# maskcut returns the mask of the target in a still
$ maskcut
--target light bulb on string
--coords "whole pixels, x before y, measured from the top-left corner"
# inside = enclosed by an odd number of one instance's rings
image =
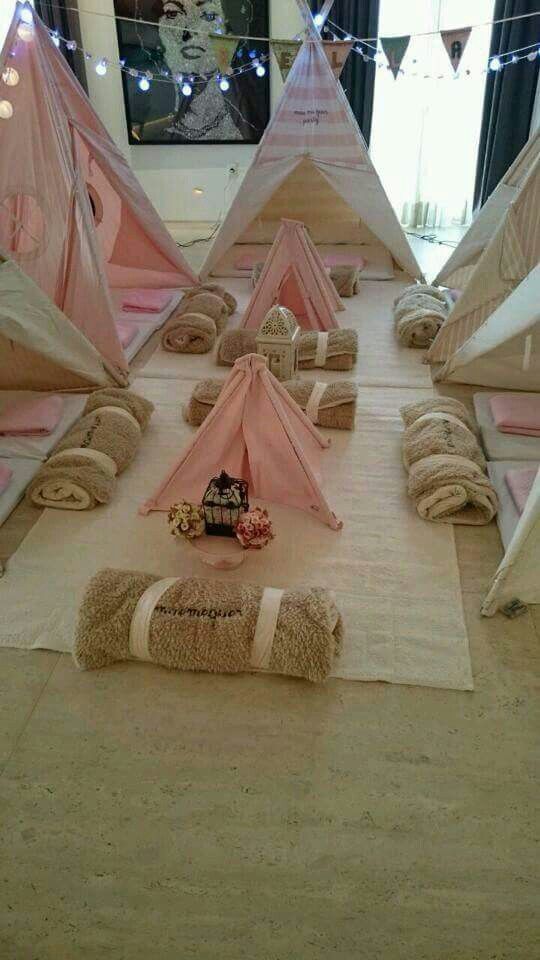
[[[144,76],[139,79],[138,84],[139,89],[143,92],[147,92],[150,88],[150,82],[146,76]]]
[[[191,84],[189,82],[185,81],[182,86],[181,91],[184,96],[187,97],[191,96],[193,91],[192,88]]]
[[[95,72],[100,76],[104,76],[107,72],[107,62],[103,59],[96,64],[95,68]]]
[[[266,68],[261,64],[259,64],[256,68],[256,75],[261,78],[265,76],[266,74]]]
[[[21,21],[26,24],[33,24],[33,12],[30,6],[25,6],[22,10],[20,16]]]
[[[225,77],[221,77],[219,80],[219,86],[222,92],[227,92],[230,88],[230,84],[229,80]]]
[[[2,74],[2,81],[8,86],[16,86],[19,82],[20,79],[18,71],[12,67],[7,67]]]
[[[51,38],[54,44],[57,48],[60,47],[60,38],[58,34],[59,33],[53,32],[51,34]]]
[[[313,19],[315,26],[319,28],[323,26],[324,22],[324,18],[321,13],[318,13],[314,15]]]
[[[538,52],[539,51],[534,50],[527,54],[527,60],[532,62],[537,58]]]
[[[517,55],[515,54],[514,54],[511,59],[511,61],[513,64],[517,63],[519,59]]]
[[[490,60],[489,65],[490,70],[494,71],[498,71],[502,68],[502,64],[500,59],[498,58],[500,57],[495,56]]]
[[[77,50],[77,45],[76,41],[72,40],[70,40],[66,42],[66,46],[67,50],[73,52]]]

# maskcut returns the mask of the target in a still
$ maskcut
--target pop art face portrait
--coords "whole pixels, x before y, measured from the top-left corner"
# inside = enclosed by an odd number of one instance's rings
[[[116,15],[127,19],[117,21],[120,55],[128,67],[153,74],[149,90],[141,91],[136,78],[124,75],[124,89],[130,143],[258,143],[269,119],[269,89],[268,74],[259,78],[253,69],[229,77],[229,89],[223,92],[218,81],[219,70],[211,37],[215,33],[257,36],[268,36],[268,0],[185,0],[115,0]],[[267,55],[267,45],[260,43],[254,52],[251,40],[239,44],[231,63],[233,70],[251,66],[253,56]],[[188,82],[191,92],[187,97],[182,91],[183,82]]]

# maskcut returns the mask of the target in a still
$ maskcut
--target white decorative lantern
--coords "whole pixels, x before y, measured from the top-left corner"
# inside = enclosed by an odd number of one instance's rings
[[[267,314],[259,329],[256,339],[257,347],[257,352],[266,358],[269,370],[281,381],[289,380],[294,378],[298,369],[298,355],[299,341],[301,330],[292,311],[279,305],[273,307]]]

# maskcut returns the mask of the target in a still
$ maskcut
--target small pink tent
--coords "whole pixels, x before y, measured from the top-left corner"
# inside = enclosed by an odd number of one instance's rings
[[[251,495],[260,499],[292,506],[311,513],[336,531],[342,526],[329,507],[320,488],[319,466],[321,451],[329,446],[330,441],[323,438],[300,408],[268,369],[264,357],[251,353],[237,360],[216,404],[157,492],[140,510],[143,514],[155,510],[167,511],[179,499],[201,502],[210,479],[224,470],[231,475],[248,480]]]
[[[333,312],[344,309],[320,257],[303,223],[296,221],[283,219],[258,281],[241,324],[246,328],[258,329],[270,309],[277,304],[288,308],[294,313],[300,326],[305,329],[326,331],[339,327]]]
[[[0,100],[8,101],[12,115],[0,122],[0,245],[95,347],[119,382],[126,382],[127,365],[117,335],[111,289],[115,287],[178,288],[198,282],[125,161],[102,124],[78,82],[50,37],[49,32],[29,5],[18,3],[0,58]],[[21,21],[22,11],[33,19],[29,25]]]

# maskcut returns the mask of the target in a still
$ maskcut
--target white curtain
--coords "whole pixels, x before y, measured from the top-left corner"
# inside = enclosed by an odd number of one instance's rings
[[[489,53],[491,26],[473,28],[456,77],[439,35],[412,38],[402,64],[403,73],[396,80],[386,66],[377,68],[371,141],[371,155],[397,214],[404,226],[415,228],[462,225],[470,222],[485,83],[484,70]],[[444,29],[453,29],[492,19],[494,0],[395,0],[380,0],[379,36],[392,36]]]

